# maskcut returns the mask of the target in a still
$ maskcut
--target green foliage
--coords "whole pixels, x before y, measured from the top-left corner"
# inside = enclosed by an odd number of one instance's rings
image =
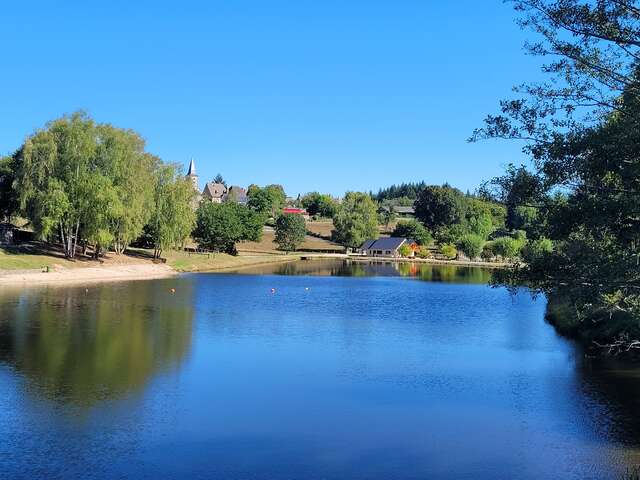
[[[378,221],[386,227],[384,228],[388,228],[389,224],[394,221],[397,217],[392,205],[385,205],[378,208]]]
[[[638,251],[640,243],[640,107],[638,55],[640,24],[636,2],[571,0],[565,1],[540,0],[512,2],[523,17],[521,24],[540,37],[528,43],[531,53],[553,59],[543,70],[552,77],[547,82],[527,84],[519,88],[518,99],[501,102],[501,114],[488,116],[484,128],[475,131],[474,138],[509,138],[528,141],[524,149],[531,154],[536,170],[535,174],[511,167],[497,184],[510,213],[507,225],[512,228],[524,228],[531,238],[550,238],[553,249],[548,252],[548,243],[532,244],[522,252],[528,262],[515,268],[502,280],[509,285],[527,284],[536,291],[560,298],[570,306],[566,310],[573,318],[555,325],[574,325],[573,332],[580,338],[629,347],[640,337],[640,283],[638,275]],[[517,207],[537,207],[538,211],[533,233],[527,226],[532,214]]]
[[[195,217],[192,205],[195,194],[191,182],[180,174],[177,166],[171,165],[162,165],[156,170],[154,178],[150,218],[146,228],[154,246],[154,257],[159,258],[163,250],[181,247],[189,236],[194,227]]]
[[[131,241],[140,235],[151,214],[155,173],[160,164],[159,160],[145,152],[143,139],[133,131],[120,129],[106,124],[97,124],[84,113],[79,112],[53,121],[27,138],[23,146],[7,161],[0,162],[0,196],[4,205],[10,205],[5,214],[12,209],[11,204],[15,199],[21,213],[29,219],[42,239],[60,238],[66,257],[74,257],[78,243],[93,244],[96,256],[111,246],[118,253],[122,253]],[[11,174],[7,173],[11,168],[15,177],[12,184],[16,197],[6,192]],[[190,219],[188,212],[184,218]]]
[[[334,239],[339,243],[347,247],[358,248],[366,239],[377,239],[379,236],[376,205],[372,199],[368,194],[356,192],[348,192],[339,207],[333,219],[333,223],[335,228]]]
[[[226,186],[226,182],[223,177],[219,172],[214,178],[213,181],[213,183],[222,184]]]
[[[524,242],[523,240],[510,237],[498,237],[491,243],[491,251],[495,256],[499,256],[505,259],[514,259],[518,257],[523,246]]]
[[[504,227],[505,210],[504,207],[490,202],[484,201],[474,198],[465,198],[465,208],[463,224],[464,224],[468,233],[476,234],[486,240],[496,229]]]
[[[452,244],[443,244],[440,248],[440,253],[450,260],[457,258],[458,254],[456,247]]]
[[[306,235],[306,227],[303,215],[288,213],[283,213],[276,219],[275,230],[275,241],[278,245],[279,249],[286,251],[286,252],[295,251],[299,245],[303,243]]]
[[[443,186],[426,186],[420,193],[415,203],[415,216],[430,230],[435,231],[443,227],[458,223],[462,221],[465,207],[464,202],[464,193],[447,185]]]
[[[247,205],[256,212],[263,216],[265,219],[270,217],[275,218],[285,205],[286,195],[282,186],[278,185],[269,185],[262,188],[255,185],[250,185],[247,192],[248,200]]]
[[[534,227],[538,216],[538,206],[545,193],[546,189],[542,178],[531,172],[524,166],[516,167],[511,163],[507,168],[505,175],[495,178],[483,186],[487,191],[491,191],[492,198],[506,206],[506,228],[510,230],[519,229],[527,230]]]
[[[470,259],[474,259],[480,256],[483,250],[484,245],[485,241],[484,237],[476,234],[469,233],[462,236],[458,243],[458,248]]]
[[[402,244],[398,250],[400,254],[403,258],[406,258],[412,256],[413,252],[412,248],[408,245],[406,244]]]
[[[426,246],[422,245],[423,246],[420,246],[416,252],[416,255],[420,258],[425,259],[430,258],[432,257],[431,252]]]
[[[262,216],[246,206],[233,202],[229,202],[220,204],[202,201],[196,213],[196,227],[193,233],[194,239],[201,248],[225,252],[231,254],[236,254],[235,243],[245,240],[252,241],[259,241],[262,234],[263,223]]]
[[[515,207],[510,223],[512,228],[529,232],[534,232],[537,227],[539,220],[539,209],[534,207],[520,205]]]
[[[318,216],[326,218],[333,218],[334,215],[337,208],[337,203],[329,194],[321,194],[317,192],[311,192],[301,198],[301,204],[303,208],[305,208],[310,216]]]
[[[543,261],[544,257],[552,253],[553,251],[553,243],[549,238],[542,237],[542,238],[529,241],[525,245],[522,250],[522,256],[524,261],[528,263],[539,261]]]
[[[444,244],[442,243],[457,244],[461,240],[464,235],[470,233],[467,226],[460,223],[456,223],[451,225],[440,228],[436,234],[436,237],[439,243]]]
[[[19,151],[10,156],[0,157],[0,220],[6,220],[17,214],[18,210],[18,196],[14,187],[14,183],[18,169],[18,163],[21,156]]]
[[[377,194],[372,197],[377,201],[382,202],[385,200],[392,200],[396,201],[395,205],[411,206],[419,194],[426,186],[425,181],[414,183],[404,183],[397,185],[393,185],[389,187],[379,190]]]
[[[412,239],[416,241],[419,245],[428,245],[432,243],[433,239],[429,231],[419,222],[415,220],[401,220],[396,226],[392,234],[393,237],[398,237]]]

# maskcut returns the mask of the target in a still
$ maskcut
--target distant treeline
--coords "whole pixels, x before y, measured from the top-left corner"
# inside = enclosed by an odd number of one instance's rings
[[[403,183],[396,185],[395,184],[388,187],[379,189],[378,194],[372,194],[372,196],[376,201],[381,202],[386,200],[401,199],[415,200],[421,192],[428,185],[423,181],[418,182],[413,182]]]

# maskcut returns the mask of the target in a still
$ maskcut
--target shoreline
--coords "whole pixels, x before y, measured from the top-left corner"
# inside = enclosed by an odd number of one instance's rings
[[[48,272],[35,270],[14,272],[10,270],[0,271],[0,288],[7,287],[17,287],[24,288],[32,286],[55,285],[69,285],[81,283],[91,283],[116,282],[134,280],[146,280],[168,278],[178,275],[177,271],[167,265],[151,264],[144,264],[96,266],[74,268],[56,268]]]
[[[219,266],[209,265],[199,268],[185,270],[172,267],[166,264],[148,263],[138,263],[122,265],[99,265],[76,268],[55,267],[52,271],[46,272],[39,270],[0,270],[0,288],[16,287],[25,288],[32,286],[85,284],[90,283],[101,283],[160,279],[173,277],[187,273],[210,273],[235,271],[258,266],[303,261],[326,260],[347,260],[365,263],[373,262],[386,263],[408,263],[487,268],[507,268],[510,264],[503,263],[481,262],[457,260],[418,259],[350,256],[345,254],[306,254],[296,253],[288,255],[258,256],[242,256],[236,257],[236,262]]]

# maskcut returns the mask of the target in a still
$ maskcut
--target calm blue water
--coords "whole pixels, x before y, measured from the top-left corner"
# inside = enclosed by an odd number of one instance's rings
[[[543,321],[545,302],[485,286],[488,272],[474,269],[398,268],[388,265],[346,265],[323,262],[264,268],[241,274],[199,274],[168,280],[75,287],[0,291],[0,477],[12,479],[202,478],[223,479],[467,479],[614,478],[639,459],[638,373],[590,363]]]

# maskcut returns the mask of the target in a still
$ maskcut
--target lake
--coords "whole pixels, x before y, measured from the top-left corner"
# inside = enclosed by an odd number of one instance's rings
[[[312,261],[259,267],[237,273],[185,275],[174,279],[66,287],[19,288],[0,290],[0,479],[144,479],[547,479],[619,478],[628,466],[640,462],[640,370],[589,359],[544,321],[545,300],[487,286],[491,273],[480,268],[334,261]]]

